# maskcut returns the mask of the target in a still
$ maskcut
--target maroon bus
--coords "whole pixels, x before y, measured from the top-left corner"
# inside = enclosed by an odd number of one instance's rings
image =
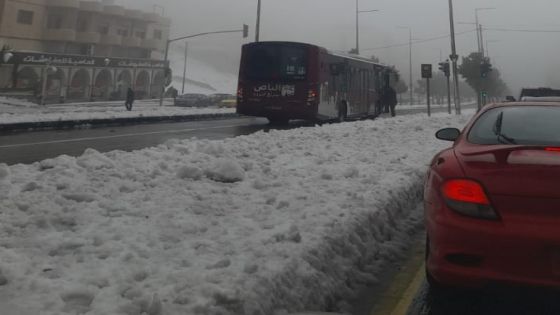
[[[360,57],[335,53],[314,45],[294,42],[260,42],[243,45],[238,88],[237,114],[268,118],[271,123],[286,123],[291,119],[299,119],[317,122],[335,120],[343,121],[349,119],[376,116],[379,112],[379,95],[383,88],[390,82],[392,70],[388,67]]]

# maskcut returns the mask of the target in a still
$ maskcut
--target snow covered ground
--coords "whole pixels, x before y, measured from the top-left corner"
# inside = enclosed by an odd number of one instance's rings
[[[214,107],[204,108],[174,107],[172,100],[166,100],[163,107],[159,107],[159,100],[140,100],[135,102],[132,111],[127,111],[124,105],[124,101],[108,102],[97,102],[75,103],[41,106],[27,102],[4,97],[0,97],[0,124],[22,123],[29,122],[74,121],[100,119],[127,118],[149,117],[172,116],[194,115],[207,114],[231,114],[235,113],[235,109],[228,108],[222,109]]]
[[[260,132],[252,135],[219,141],[196,140],[170,141],[164,145],[129,153],[118,151],[102,154],[90,149],[78,158],[64,156],[28,165],[0,166],[0,311],[6,315],[58,315],[69,314],[110,315],[238,314],[273,315],[307,310],[318,311],[335,306],[345,310],[343,299],[353,295],[358,284],[373,282],[384,264],[396,258],[411,235],[421,227],[422,178],[432,155],[450,144],[434,140],[434,132],[441,127],[464,125],[469,117],[438,114],[430,118],[420,115],[328,125],[284,131]]]

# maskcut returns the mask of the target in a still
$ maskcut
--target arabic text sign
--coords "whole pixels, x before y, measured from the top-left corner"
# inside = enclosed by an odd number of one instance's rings
[[[62,55],[31,53],[26,53],[16,52],[13,59],[13,63],[32,65],[44,65],[48,64],[56,66],[69,66],[92,67],[107,67],[130,68],[147,68],[162,69],[166,68],[166,63],[158,60],[148,60],[113,58],[91,57],[84,56]]]
[[[253,89],[253,95],[256,97],[290,97],[295,96],[295,85],[270,84],[258,86]]]

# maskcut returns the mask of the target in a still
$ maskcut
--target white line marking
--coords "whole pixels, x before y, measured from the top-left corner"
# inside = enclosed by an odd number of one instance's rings
[[[109,136],[91,137],[78,138],[74,139],[59,140],[40,142],[6,145],[0,146],[0,149],[14,148],[38,145],[55,144],[88,141],[119,138],[142,136],[161,134],[169,134],[187,132],[199,131],[206,130],[227,128],[248,126],[244,124],[239,125],[228,125],[212,127],[200,128],[183,129],[175,130],[168,130],[151,132],[139,133],[133,133],[118,135]]]

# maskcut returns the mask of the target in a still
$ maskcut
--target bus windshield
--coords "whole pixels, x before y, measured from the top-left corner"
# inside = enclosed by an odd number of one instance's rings
[[[245,75],[247,79],[260,80],[305,80],[307,76],[307,66],[308,64],[307,51],[306,47],[289,46],[278,44],[265,44],[251,47],[248,49],[246,58],[247,64]]]

